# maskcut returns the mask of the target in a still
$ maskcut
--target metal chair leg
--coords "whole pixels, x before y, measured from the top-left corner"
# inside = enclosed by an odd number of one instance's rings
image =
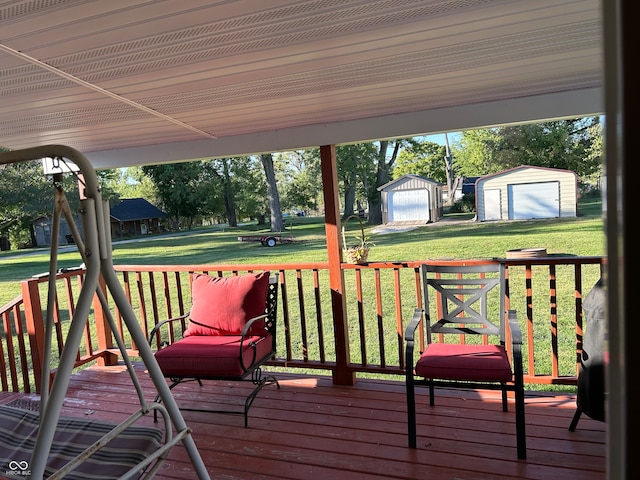
[[[577,408],[575,413],[568,430],[572,432],[574,432],[577,426],[579,420],[581,416],[582,412],[579,408]]]
[[[407,376],[406,387],[407,411],[408,439],[409,447],[414,449],[417,447],[416,436],[416,414],[415,391],[412,377]]]

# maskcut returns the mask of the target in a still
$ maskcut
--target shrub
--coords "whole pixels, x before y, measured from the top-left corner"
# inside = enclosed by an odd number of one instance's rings
[[[467,193],[462,196],[463,197],[453,204],[450,210],[450,213],[475,213],[475,195],[471,193]]]

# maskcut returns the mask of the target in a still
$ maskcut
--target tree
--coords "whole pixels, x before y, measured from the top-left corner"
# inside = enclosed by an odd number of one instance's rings
[[[260,158],[264,170],[267,183],[267,198],[269,203],[269,207],[271,220],[271,232],[280,232],[284,231],[284,225],[281,212],[280,201],[277,185],[273,160],[273,156],[270,154],[262,154]]]
[[[194,220],[197,216],[202,214],[206,201],[206,187],[202,179],[207,177],[204,173],[204,163],[199,161],[168,164],[142,166],[144,172],[152,178],[157,189],[158,195],[162,202],[162,207],[179,227],[182,217],[187,221],[187,225],[190,230]]]
[[[599,124],[598,116],[515,126],[501,127],[497,129],[500,140],[497,146],[496,156],[506,169],[522,165],[530,165],[571,170],[581,177],[592,174],[599,166],[599,162],[589,161],[589,153],[593,140],[591,127]]]
[[[375,184],[370,186],[367,192],[368,196],[369,210],[368,223],[372,225],[382,224],[381,194],[376,188],[387,183],[390,179],[390,175],[396,161],[400,148],[404,145],[405,140],[400,139],[398,140],[383,140],[378,143],[379,148],[377,153],[376,174],[376,179]],[[391,148],[391,153],[388,152]]]
[[[160,200],[158,197],[157,190],[152,178],[144,172],[143,167],[130,167],[119,169],[111,170],[111,175],[103,179],[103,188],[108,188],[111,194],[107,195],[103,195],[103,198],[108,198],[114,202],[120,199],[143,198],[154,204],[159,204]]]
[[[202,182],[204,206],[202,210],[202,219],[207,218],[210,223],[220,223],[228,221],[225,213],[224,192],[224,188],[217,170],[218,165],[215,159],[203,160],[203,167],[201,180]]]
[[[274,155],[274,167],[276,171],[276,175],[280,188],[282,208],[286,210],[299,209],[304,211],[308,210],[319,211],[321,204],[322,181],[319,149],[309,149],[290,152],[282,152]]]
[[[599,122],[589,126],[589,135],[592,140],[590,145],[586,150],[586,154],[585,161],[592,165],[592,173],[585,173],[582,177],[582,181],[598,188],[601,188],[601,184],[603,173],[603,161],[602,157],[603,153],[603,137],[602,124]]]
[[[41,161],[33,161],[10,164],[0,165],[0,236],[8,237],[15,246],[30,244],[36,246],[32,223],[38,217],[51,215],[53,208],[53,185],[50,176],[44,175]],[[77,183],[74,176],[66,176],[63,182],[67,191],[77,191]],[[78,195],[72,195],[69,200],[77,205]]]
[[[230,159],[226,158],[222,158],[217,160],[221,168],[216,171],[221,181],[223,189],[223,193],[225,213],[229,227],[237,227],[237,218],[235,208],[233,182],[231,178],[231,173],[229,163]]]
[[[436,143],[424,140],[424,138],[419,137],[407,141],[407,145],[398,155],[397,163],[393,170],[393,178],[396,179],[407,174],[415,174],[442,183],[446,183],[446,168],[443,160],[446,154],[445,147]]]
[[[163,207],[177,224],[183,218],[191,229],[195,221],[205,217],[224,218],[230,227],[237,227],[239,218],[257,218],[262,224],[269,209],[267,185],[260,161],[257,157],[245,157],[222,158],[172,164],[148,166],[142,167],[142,171],[151,178]]]
[[[463,181],[462,177],[455,175],[455,172],[453,162],[453,158],[450,147],[447,133],[445,133],[445,152],[444,159],[446,175],[446,183],[448,195],[448,205],[453,205],[455,198],[455,192],[462,187]]]
[[[466,177],[480,176],[500,172],[504,168],[495,157],[499,140],[497,129],[485,129],[481,130],[471,130],[462,132],[461,138],[454,147],[455,167],[459,175]]]
[[[601,128],[598,116],[556,121],[462,132],[456,155],[456,168],[466,176],[486,175],[522,165],[528,165],[571,170],[583,179],[598,173],[601,168],[601,143],[598,147],[601,137]]]
[[[248,156],[246,157],[235,157],[231,159],[228,166],[229,170],[231,192],[233,196],[236,213],[239,218],[253,218],[257,219],[259,224],[266,224],[266,219],[269,209],[266,179],[264,169],[260,158],[256,156]]]
[[[445,132],[445,139],[446,145],[443,146],[433,142],[427,141],[422,137],[407,140],[407,145],[400,153],[395,167],[393,173],[394,178],[398,178],[406,174],[415,174],[445,184],[448,192],[455,192],[462,184],[463,178],[458,175],[453,160],[453,156],[449,147],[448,137]],[[453,202],[455,195],[449,195],[449,203]]]
[[[367,186],[371,183],[372,176],[374,169],[377,152],[373,143],[362,143],[336,147],[337,168],[339,180],[341,184],[343,196],[343,213],[345,219],[354,213],[354,208],[358,195],[366,199]]]

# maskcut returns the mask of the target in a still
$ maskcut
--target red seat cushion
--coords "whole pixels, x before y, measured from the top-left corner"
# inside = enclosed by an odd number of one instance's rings
[[[415,371],[418,376],[426,378],[469,381],[508,382],[512,380],[512,373],[505,349],[497,345],[478,345],[431,343],[425,350],[416,364]]]
[[[248,274],[224,277],[218,277],[195,273],[192,277],[192,306],[189,325],[184,334],[185,337],[196,335],[235,335],[240,334],[247,321],[266,312],[268,285],[269,287],[269,271],[256,274]],[[264,330],[264,322],[257,322],[251,329],[251,333],[257,333],[260,329]]]
[[[240,362],[240,336],[194,336],[186,337],[156,352],[155,357],[163,373],[167,377],[175,376],[182,377],[225,377],[242,377],[245,373]],[[245,338],[243,356],[245,367],[251,367],[253,359],[253,349],[249,344],[256,341],[256,361],[260,361],[272,352],[272,336],[267,334],[262,337],[257,336]]]

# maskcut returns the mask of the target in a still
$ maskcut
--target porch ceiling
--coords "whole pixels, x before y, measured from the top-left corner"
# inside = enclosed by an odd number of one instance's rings
[[[97,168],[238,155],[459,130],[495,125],[602,113],[602,45],[600,1],[596,0],[287,0],[244,1],[224,0],[26,0],[0,2],[1,37],[0,42],[0,145],[11,150],[53,143],[69,145],[84,153]]]

